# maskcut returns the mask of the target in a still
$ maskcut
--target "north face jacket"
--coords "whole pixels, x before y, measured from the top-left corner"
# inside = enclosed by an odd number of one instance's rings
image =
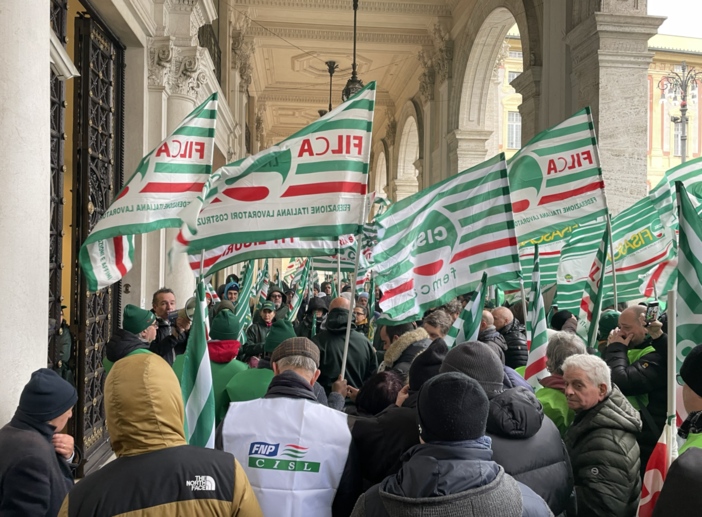
[[[526,336],[524,328],[517,319],[513,319],[513,320],[497,331],[505,338],[507,346],[505,353],[505,364],[514,369],[527,365],[528,359],[528,352]]]
[[[329,312],[326,321],[326,329],[315,336],[312,340],[319,348],[320,354],[320,375],[317,382],[321,384],[327,394],[331,391],[332,384],[337,380],[341,370],[348,317],[348,309],[336,308]],[[363,384],[377,369],[377,360],[373,349],[368,339],[364,336],[357,332],[350,332],[349,346],[346,370],[346,378],[350,386],[360,389]]]
[[[527,487],[517,482],[492,460],[490,448],[480,449],[457,445],[442,445],[429,443],[415,446],[404,455],[402,469],[395,475],[389,477],[379,484],[374,486],[359,498],[352,513],[352,517],[421,517],[426,516],[459,517],[545,517],[552,515],[545,503]]]
[[[392,371],[398,374],[404,383],[406,381],[411,363],[415,357],[430,345],[431,341],[425,329],[420,327],[412,331],[399,336],[397,340],[392,343],[385,352],[383,361],[378,369],[379,372],[386,371]]]
[[[220,451],[187,445],[184,433],[184,409],[179,384],[173,371],[156,354],[139,354],[126,357],[116,363],[106,381],[104,396],[107,420],[112,446],[117,458],[75,485],[63,503],[58,517],[128,517],[207,516],[228,517],[263,517],[260,508],[244,471],[232,455]]]
[[[572,465],[577,495],[578,517],[632,517],[636,514],[641,493],[640,462],[639,447],[635,437],[641,429],[641,421],[640,416],[617,387],[613,386],[612,393],[602,401],[590,409],[579,412],[564,437]]]

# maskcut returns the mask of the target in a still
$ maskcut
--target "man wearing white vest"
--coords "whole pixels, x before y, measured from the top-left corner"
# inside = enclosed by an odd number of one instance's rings
[[[233,454],[244,468],[265,517],[348,517],[362,491],[362,483],[357,453],[353,444],[346,414],[326,407],[318,403],[312,386],[319,376],[319,348],[310,340],[303,337],[285,339],[272,353],[271,362],[275,375],[263,399],[231,403],[222,426],[223,449]]]

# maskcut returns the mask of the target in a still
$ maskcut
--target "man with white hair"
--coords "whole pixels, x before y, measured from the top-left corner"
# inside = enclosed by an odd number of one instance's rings
[[[641,429],[641,417],[616,386],[612,385],[609,368],[603,360],[595,356],[585,355],[573,355],[565,359],[562,365],[566,396],[569,408],[575,411],[576,415],[564,438],[572,465],[577,495],[578,516],[617,517],[633,517],[636,513],[641,492],[640,465],[640,454],[636,436]]]

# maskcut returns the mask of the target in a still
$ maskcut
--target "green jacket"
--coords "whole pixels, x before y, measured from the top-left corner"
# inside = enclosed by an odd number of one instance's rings
[[[255,369],[249,369],[240,373],[230,380],[226,386],[226,390],[228,397],[231,402],[240,402],[253,400],[261,398],[265,395],[269,385],[274,376],[274,372],[270,369],[266,368],[257,368]]]
[[[543,407],[544,414],[550,418],[554,423],[563,437],[575,417],[575,412],[568,407],[567,400],[564,392],[554,387],[546,387],[542,381],[551,377],[546,377],[540,381],[543,387],[536,391],[535,395],[541,403]]]
[[[702,434],[696,434],[690,433],[687,438],[684,444],[680,447],[679,452],[679,456],[684,452],[691,447],[694,447],[702,449]]]
[[[579,412],[564,437],[564,442],[568,450],[574,474],[579,517],[634,517],[637,511],[641,490],[640,465],[640,452],[636,438],[642,427],[640,415],[631,405],[617,387],[613,386],[611,394],[602,401],[590,409]]]
[[[230,400],[226,388],[227,384],[232,380],[234,376],[248,369],[248,366],[244,363],[235,359],[240,345],[238,341],[224,340],[226,341],[212,340],[208,342],[208,349],[212,374],[213,388],[215,400],[215,416],[217,425],[223,420],[229,406]],[[183,364],[185,355],[183,354],[176,357],[173,367],[174,371],[180,382],[182,376]]]
[[[320,375],[318,381],[328,395],[331,390],[332,383],[337,380],[341,370],[349,310],[337,308],[330,311],[326,320],[326,329],[311,339],[320,349]],[[359,389],[370,376],[377,371],[378,364],[375,352],[369,340],[358,332],[351,331],[350,336],[345,378],[351,386]]]

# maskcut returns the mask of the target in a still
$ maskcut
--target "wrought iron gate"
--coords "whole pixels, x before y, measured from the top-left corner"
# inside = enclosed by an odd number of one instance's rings
[[[105,420],[104,401],[104,369],[102,363],[105,353],[105,347],[113,331],[119,324],[121,282],[95,293],[89,293],[77,260],[80,246],[108,207],[123,182],[124,47],[94,17],[82,12],[75,21],[75,61],[81,75],[75,79],[74,155],[76,166],[73,185],[74,201],[73,219],[74,245],[73,256],[72,289],[77,338],[77,365],[76,381],[79,397],[74,419],[76,443],[82,445],[86,461],[83,473],[88,473],[101,464],[103,459],[111,453]]]

